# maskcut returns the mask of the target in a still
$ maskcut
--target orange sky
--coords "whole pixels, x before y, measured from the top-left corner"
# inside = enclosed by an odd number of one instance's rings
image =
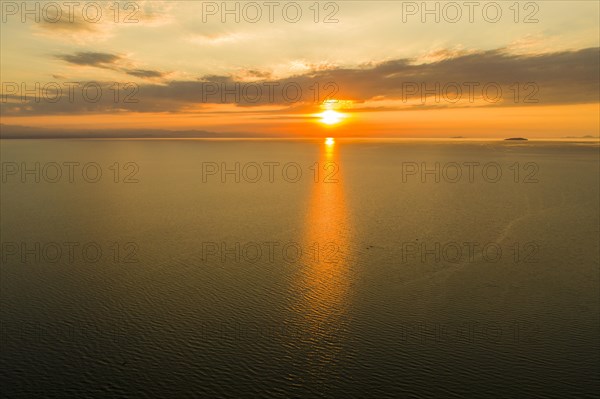
[[[208,131],[223,132],[278,134],[295,137],[316,137],[325,136],[348,137],[451,137],[455,136],[474,137],[500,137],[526,135],[531,138],[554,138],[570,136],[598,135],[599,104],[574,105],[482,108],[471,109],[467,108],[434,110],[365,112],[341,111],[345,116],[339,124],[330,125],[324,124],[318,114],[294,115],[279,114],[266,120],[264,114],[225,115],[221,114],[175,114],[153,113],[98,114],[90,115],[15,117],[3,117],[3,123],[11,125],[23,125],[44,128],[89,129],[138,129],[193,130],[201,126]]]
[[[65,130],[111,130],[140,129],[195,130],[219,133],[242,133],[255,136],[308,137],[316,136],[359,137],[489,137],[524,136],[534,138],[559,138],[569,136],[599,136],[600,49],[600,2],[541,2],[532,17],[526,2],[518,3],[524,11],[517,15],[513,3],[500,1],[501,17],[493,22],[479,10],[471,17],[449,22],[440,5],[441,15],[422,15],[418,7],[408,12],[403,2],[367,1],[320,3],[320,13],[308,3],[297,3],[305,8],[294,23],[278,9],[270,21],[265,12],[258,20],[249,21],[241,4],[239,18],[208,9],[200,1],[138,1],[132,9],[129,1],[118,3],[122,12],[115,16],[113,2],[101,3],[103,17],[93,23],[76,10],[72,17],[65,8],[58,23],[47,20],[54,15],[22,15],[18,1],[2,8],[0,109],[5,132],[16,126]],[[64,98],[66,85],[93,83],[105,89],[99,102],[83,99],[79,90],[73,100]],[[342,100],[342,105],[333,107],[345,117],[338,123],[327,125],[317,115],[326,110],[324,99]],[[36,84],[62,87],[63,97],[56,103],[30,91]],[[255,103],[245,89],[253,84],[278,88],[273,98],[258,97]],[[303,89],[298,101],[289,101],[288,85]],[[134,103],[123,102],[130,92],[126,87],[135,87]],[[497,101],[489,101],[496,89],[503,93]],[[115,85],[119,90],[119,100],[113,99]],[[221,87],[211,96],[206,88]],[[133,23],[119,21],[129,15]],[[231,87],[243,87],[232,95]],[[41,11],[50,2],[41,2]],[[239,98],[240,91],[249,95]]]

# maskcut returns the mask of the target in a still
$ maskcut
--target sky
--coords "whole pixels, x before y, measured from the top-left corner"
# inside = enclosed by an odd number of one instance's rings
[[[253,137],[506,137],[555,138],[599,135],[600,1],[506,1],[486,2],[336,1],[257,2],[155,1],[85,1],[27,2],[2,0],[1,4],[1,100],[2,128],[3,132],[42,131],[123,131],[164,130],[166,135],[179,131],[200,131],[222,136],[241,135]]]

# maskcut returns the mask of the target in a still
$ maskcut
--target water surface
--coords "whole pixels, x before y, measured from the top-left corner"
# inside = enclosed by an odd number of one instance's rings
[[[597,142],[408,141],[340,140],[333,146],[308,140],[5,140],[0,143],[4,176],[1,193],[2,263],[1,267],[2,387],[8,396],[63,395],[279,397],[441,397],[464,396],[491,397],[592,397],[599,386],[599,211],[599,155]],[[499,165],[502,175],[497,179],[490,169],[482,176],[480,165]],[[21,167],[34,168],[40,163],[40,182],[34,173],[21,175]],[[70,183],[65,162],[78,162]],[[62,165],[60,180],[53,174],[52,161]],[[99,166],[103,176],[95,182],[93,173]],[[461,166],[462,177],[455,182],[456,165]],[[476,168],[471,180],[465,162]],[[20,169],[15,175],[7,170],[16,164]],[[434,171],[421,176],[423,166]],[[93,162],[84,176],[80,169]],[[419,173],[407,173],[417,164]]]

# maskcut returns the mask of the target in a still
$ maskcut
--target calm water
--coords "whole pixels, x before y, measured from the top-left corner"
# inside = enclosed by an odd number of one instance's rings
[[[1,383],[5,396],[55,395],[281,397],[593,397],[599,386],[599,150],[597,142],[340,141],[328,147],[317,141],[98,140],[2,140],[3,179],[1,194]]]

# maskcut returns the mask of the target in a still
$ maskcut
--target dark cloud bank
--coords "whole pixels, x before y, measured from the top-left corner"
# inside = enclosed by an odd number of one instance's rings
[[[532,90],[522,91],[520,102],[513,101],[514,84],[534,84],[537,88],[535,105],[599,103],[600,47],[538,55],[516,55],[498,50],[460,56],[428,64],[416,64],[411,59],[400,59],[358,68],[341,68],[316,71],[278,80],[258,80],[251,83],[239,81],[227,76],[206,76],[193,81],[171,81],[149,82],[125,86],[126,80],[121,84],[118,101],[114,97],[114,82],[101,82],[102,97],[93,102],[83,98],[78,87],[70,100],[64,87],[59,101],[53,102],[29,98],[24,102],[19,94],[7,94],[3,87],[1,110],[4,116],[56,115],[127,112],[166,112],[175,113],[196,112],[205,104],[234,104],[249,109],[259,105],[272,104],[299,108],[315,106],[329,95],[339,99],[354,100],[357,113],[362,102],[372,99],[408,100],[400,109],[417,109],[470,106],[468,102],[451,103],[445,102],[410,105],[410,100],[421,99],[421,91],[412,94],[407,91],[407,85],[423,85],[432,89],[437,83],[442,87],[453,82],[463,85],[468,82],[483,85],[493,83],[503,89],[503,100],[488,106],[533,106],[521,99]],[[152,70],[125,68],[126,62],[121,55],[85,52],[57,57],[71,64],[117,70],[126,75],[141,78],[162,78],[164,73]],[[268,73],[253,70],[251,75],[269,77]],[[318,97],[315,89],[318,85]]]

